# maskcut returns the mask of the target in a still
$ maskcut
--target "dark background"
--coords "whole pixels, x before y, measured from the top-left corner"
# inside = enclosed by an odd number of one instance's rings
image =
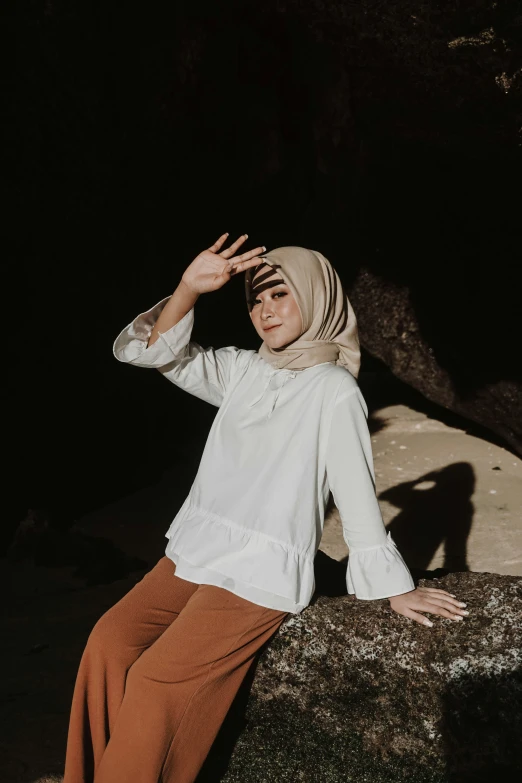
[[[181,482],[192,480],[215,409],[165,382],[158,373],[120,364],[112,356],[112,343],[125,324],[174,290],[188,263],[223,232],[250,234],[247,246],[296,244],[318,249],[330,259],[348,289],[362,266],[410,289],[421,331],[459,388],[475,389],[486,383],[521,378],[518,267],[520,263],[521,101],[520,53],[516,44],[522,25],[514,2],[381,2],[366,0],[356,5],[344,2],[163,2],[140,4],[52,0],[6,3],[2,27],[12,53],[4,75],[2,97],[4,221],[4,343],[7,354],[7,476],[1,542],[4,546],[29,506],[48,509],[55,525],[66,527],[82,514],[158,478],[168,465],[179,464]],[[257,348],[260,342],[248,318],[241,277],[197,302],[194,339],[205,345]],[[362,372],[387,370],[364,351]]]

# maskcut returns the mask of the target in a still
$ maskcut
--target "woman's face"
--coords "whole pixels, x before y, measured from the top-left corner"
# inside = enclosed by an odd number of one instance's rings
[[[265,264],[256,273],[252,282],[252,294],[253,304],[250,315],[253,324],[260,337],[272,349],[283,348],[298,339],[302,333],[302,318],[296,301],[288,286],[283,282],[277,270],[270,273],[270,267]],[[275,327],[267,330],[267,327]]]

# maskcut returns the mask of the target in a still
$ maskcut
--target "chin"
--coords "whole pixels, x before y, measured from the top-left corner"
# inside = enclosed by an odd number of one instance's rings
[[[281,336],[269,331],[270,332],[266,332],[262,331],[261,334],[264,341],[268,343],[272,346],[278,345],[282,343],[282,339]],[[281,331],[280,327],[277,332]]]
[[[283,336],[282,336],[277,339],[271,338],[265,339],[269,335],[265,335],[264,340],[267,345],[274,350],[284,349],[293,343],[296,338],[289,340]]]

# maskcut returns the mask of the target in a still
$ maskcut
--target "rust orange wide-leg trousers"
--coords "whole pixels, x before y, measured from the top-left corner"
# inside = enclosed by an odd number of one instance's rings
[[[175,576],[175,564],[166,556],[116,604],[101,617],[91,632],[79,666],[72,703],[67,744],[64,783],[192,783],[200,770],[240,686],[258,651],[277,631],[288,613],[262,607],[219,587],[192,583]]]

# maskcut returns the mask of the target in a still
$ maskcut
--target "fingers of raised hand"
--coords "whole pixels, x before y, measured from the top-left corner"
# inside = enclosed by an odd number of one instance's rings
[[[261,246],[230,260],[230,264],[232,265],[231,273],[235,274],[235,273],[243,271],[258,264],[259,262],[258,258],[259,254],[265,251],[267,247]]]
[[[223,234],[214,244],[207,249],[213,253],[217,253],[224,243],[229,235],[228,232],[224,234]]]
[[[248,238],[248,234],[243,234],[228,248],[222,251],[220,254],[223,258],[228,259],[233,256],[236,251]]]

